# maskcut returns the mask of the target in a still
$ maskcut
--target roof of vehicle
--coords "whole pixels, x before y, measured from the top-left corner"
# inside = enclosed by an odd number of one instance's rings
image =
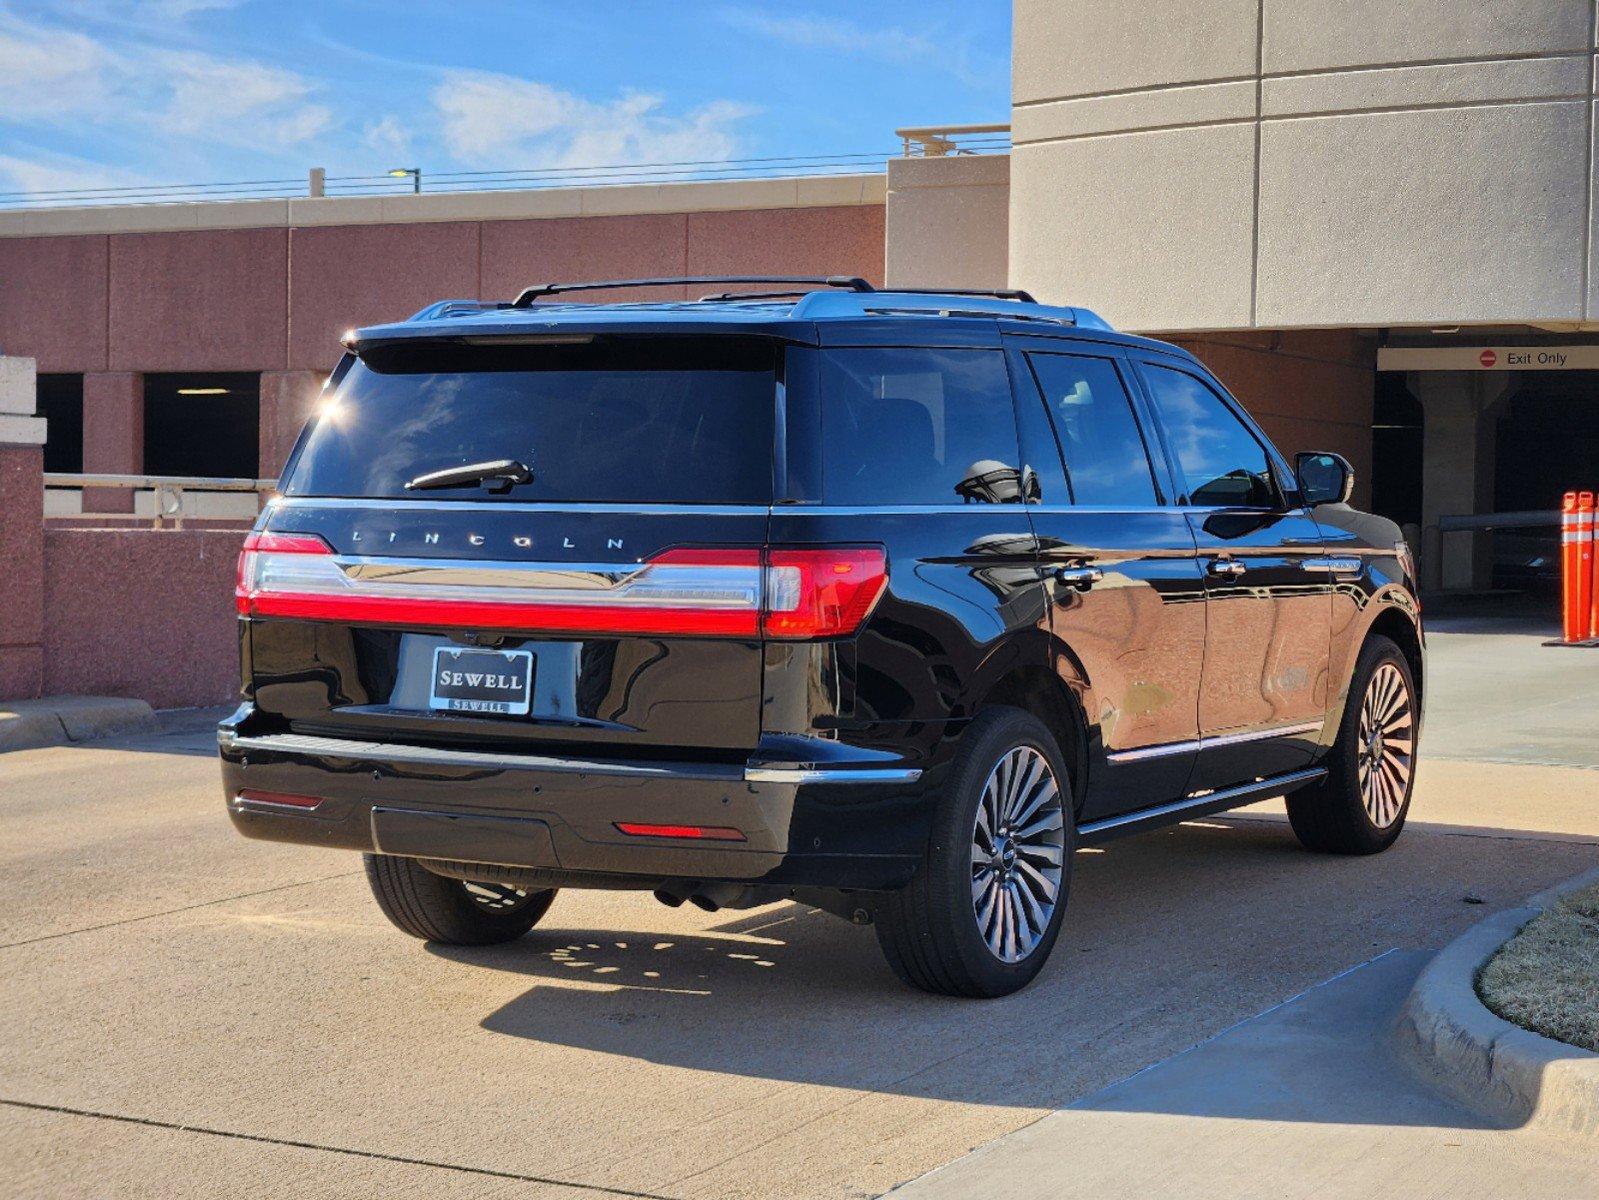
[[[403,340],[543,339],[611,332],[681,334],[695,332],[772,336],[810,344],[854,344],[997,345],[1000,333],[1087,337],[1094,340],[1142,344],[1191,357],[1175,347],[1118,332],[1088,308],[1039,304],[1022,291],[878,289],[858,278],[721,278],[693,277],[546,285],[527,289],[514,301],[443,300],[428,305],[404,321],[361,328],[345,335],[344,345],[355,351]],[[721,290],[694,300],[576,303],[545,298],[593,289],[742,284],[744,290]]]

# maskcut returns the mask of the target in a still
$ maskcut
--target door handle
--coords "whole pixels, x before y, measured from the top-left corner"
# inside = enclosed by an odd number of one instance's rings
[[[1104,578],[1104,571],[1098,567],[1086,566],[1073,568],[1062,567],[1055,570],[1055,578],[1061,584],[1079,591],[1086,591]]]
[[[1207,571],[1211,575],[1223,578],[1236,579],[1242,576],[1246,572],[1247,568],[1243,562],[1229,558],[1211,558],[1207,565]]]

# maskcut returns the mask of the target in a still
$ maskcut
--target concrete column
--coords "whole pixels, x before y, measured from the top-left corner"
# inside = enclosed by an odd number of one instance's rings
[[[885,217],[885,280],[889,287],[1006,287],[1008,274],[1009,155],[925,157],[888,159]]]
[[[276,477],[281,471],[302,427],[314,411],[327,375],[321,372],[300,370],[263,373],[260,381],[259,404],[259,474],[262,479]]]
[[[0,565],[0,696],[0,700],[37,698],[43,691],[43,616],[44,568],[42,449],[46,434],[46,421],[35,416],[37,392],[34,359],[0,357]]]
[[[1430,590],[1485,590],[1491,583],[1491,543],[1488,534],[1441,533],[1436,529],[1440,516],[1492,512],[1497,418],[1515,385],[1510,371],[1487,372],[1417,372],[1410,376],[1412,390],[1422,402],[1424,430],[1422,582]]]
[[[85,374],[83,392],[83,471],[88,474],[142,474],[144,470],[144,403],[142,375],[128,372],[106,372]],[[85,489],[83,503],[84,512],[129,513],[134,512],[134,494],[132,489]]]

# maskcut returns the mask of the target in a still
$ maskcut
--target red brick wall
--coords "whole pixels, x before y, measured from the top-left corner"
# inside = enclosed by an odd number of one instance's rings
[[[35,697],[40,694],[43,655],[41,647],[42,617],[40,586],[43,568],[42,521],[42,455],[38,446],[0,445],[0,699]]]
[[[159,708],[224,704],[237,698],[239,672],[233,592],[237,557],[245,531],[234,529],[71,528],[50,524],[44,531],[44,693],[139,697]]]
[[[38,358],[40,371],[330,370],[339,357],[338,335],[352,326],[402,319],[429,301],[444,298],[511,298],[524,286],[536,282],[661,274],[857,274],[881,283],[884,259],[884,212],[881,204],[644,215],[0,238],[0,351]]]

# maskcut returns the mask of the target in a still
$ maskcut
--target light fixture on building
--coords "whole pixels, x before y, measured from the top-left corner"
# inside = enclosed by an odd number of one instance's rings
[[[413,185],[413,193],[420,193],[421,169],[416,167],[411,168],[397,168],[387,171],[388,176],[396,178],[411,178]]]
[[[225,387],[184,387],[176,389],[177,395],[190,396],[202,396],[225,395],[230,393],[230,389]]]

